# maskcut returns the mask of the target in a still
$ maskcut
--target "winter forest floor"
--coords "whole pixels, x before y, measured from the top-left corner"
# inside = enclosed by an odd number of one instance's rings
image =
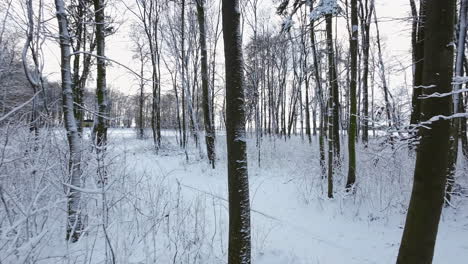
[[[94,182],[95,160],[91,151],[85,155],[84,174],[88,176],[83,193],[87,230],[78,243],[68,244],[64,242],[65,208],[63,189],[58,184],[60,176],[46,176],[26,186],[44,186],[45,192],[33,195],[38,188],[31,188],[30,197],[19,197],[25,208],[29,200],[33,200],[38,212],[44,207],[48,213],[36,214],[25,221],[19,215],[14,222],[23,225],[34,221],[31,240],[17,239],[14,245],[5,220],[5,209],[1,209],[0,263],[21,263],[26,259],[43,263],[112,263],[113,258],[116,263],[226,263],[227,237],[227,179],[225,137],[221,132],[217,137],[217,169],[211,169],[206,160],[200,158],[197,150],[190,144],[187,155],[176,144],[175,133],[164,130],[162,148],[158,154],[154,152],[151,139],[138,140],[133,129],[112,129],[109,135],[110,142],[105,162],[109,178],[109,184],[101,190]],[[356,263],[395,263],[411,189],[414,159],[405,145],[391,147],[379,144],[375,138],[367,149],[358,148],[358,184],[356,196],[349,196],[344,191],[346,160],[335,176],[335,198],[330,200],[322,190],[326,190],[326,180],[321,180],[320,175],[317,138],[310,145],[298,135],[286,140],[265,136],[261,145],[260,167],[254,137],[249,137],[248,148],[252,228],[253,263],[263,264]],[[445,208],[441,219],[433,263],[464,263],[468,257],[468,201],[466,194],[454,197],[453,207]],[[468,180],[461,163],[457,182],[466,188]],[[20,187],[5,180],[3,188],[12,193]],[[56,145],[66,144],[61,131],[56,138]],[[342,137],[342,150],[346,153],[346,140]],[[59,154],[63,150],[54,149]]]

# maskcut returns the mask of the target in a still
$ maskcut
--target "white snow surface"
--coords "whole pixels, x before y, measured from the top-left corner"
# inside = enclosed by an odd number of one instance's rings
[[[108,151],[110,187],[106,187],[105,197],[92,193],[82,193],[86,205],[88,232],[78,243],[68,244],[64,241],[65,207],[47,223],[47,233],[41,232],[40,249],[32,252],[37,263],[104,263],[112,258],[112,252],[117,263],[227,263],[227,237],[228,223],[226,146],[224,132],[217,135],[217,158],[216,169],[212,170],[206,160],[200,160],[196,148],[189,148],[187,161],[184,153],[175,142],[175,132],[164,130],[162,150],[154,154],[151,138],[138,140],[133,129],[112,129],[109,136],[110,144]],[[414,159],[404,145],[393,150],[374,141],[367,150],[358,149],[357,192],[354,197],[344,193],[346,158],[335,176],[335,199],[326,198],[326,180],[320,179],[318,144],[316,137],[311,145],[296,135],[288,140],[263,137],[261,163],[259,168],[254,136],[247,136],[252,228],[252,264],[367,263],[395,263],[411,189]],[[468,257],[468,209],[466,197],[456,196],[453,201],[454,208],[445,208],[441,219],[433,263],[463,263]],[[105,246],[105,238],[102,226],[105,218],[101,206],[104,199],[108,205],[106,231],[113,250]],[[0,257],[3,263],[11,263],[24,258],[10,253],[10,257]],[[466,188],[467,178],[460,173],[456,181]],[[7,234],[0,232],[0,243],[5,243]],[[95,189],[91,179],[83,189]],[[22,250],[38,242],[32,239]],[[5,231],[9,225],[3,224],[0,229]],[[92,164],[92,157],[84,161]]]

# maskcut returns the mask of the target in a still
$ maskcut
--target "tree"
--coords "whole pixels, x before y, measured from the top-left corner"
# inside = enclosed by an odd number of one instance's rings
[[[94,0],[95,26],[97,61],[96,95],[98,109],[92,135],[95,136],[95,141],[98,157],[102,161],[98,164],[102,164],[103,155],[107,144],[107,130],[108,124],[107,120],[108,112],[108,99],[106,83],[106,68],[105,45],[106,24],[105,17],[105,5],[103,0]],[[100,167],[98,169],[99,183],[107,183],[107,172]]]
[[[84,110],[84,96],[86,83],[91,71],[91,66],[93,55],[92,54],[96,47],[96,40],[94,32],[94,18],[90,14],[91,6],[93,5],[92,1],[74,0],[68,8],[69,16],[69,28],[72,39],[72,49],[75,53],[72,64],[73,92],[75,106],[74,110],[80,137],[83,129],[81,124],[85,115]]]
[[[335,0],[322,0],[316,8],[311,13],[311,20],[315,20],[322,16],[325,16],[326,28],[326,44],[328,64],[328,78],[329,86],[328,109],[327,120],[328,118],[328,197],[333,199],[333,170],[335,165],[339,163],[340,155],[339,130],[339,104],[338,83],[336,69],[336,65],[334,53],[333,36],[333,24],[332,26],[333,16],[340,12],[340,8]]]
[[[417,153],[413,188],[402,239],[399,251],[397,263],[401,264],[412,263],[431,263],[433,256],[441,211],[443,207],[449,147],[450,121],[446,119],[452,112],[451,99],[448,95],[444,97],[430,97],[422,100],[422,115],[424,127],[419,128],[421,139]],[[449,93],[452,87],[453,61],[453,40],[455,0],[440,1],[436,0],[426,0],[426,14],[424,48],[423,95],[428,95],[436,93]]]
[[[239,0],[223,0],[222,3],[224,48],[225,58],[226,98],[226,129],[228,161],[229,214],[229,237],[228,264],[249,264],[251,261],[250,215],[249,189],[247,163],[245,121],[243,73],[242,43],[240,33],[240,17]]]
[[[45,106],[46,104],[44,81],[42,74],[44,63],[42,48],[44,41],[44,37],[41,33],[43,25],[43,2],[38,3],[37,14],[35,14],[32,0],[26,0],[27,18],[26,40],[23,47],[22,58],[23,66],[26,77],[32,89],[33,94],[41,93]],[[39,121],[40,117],[39,112],[39,103],[38,96],[34,96],[32,104],[32,109],[30,119],[30,129],[34,134],[36,139],[39,135]],[[31,57],[33,64],[33,69],[30,71],[27,58],[28,53],[31,53]],[[35,19],[34,16],[37,16],[37,24]]]
[[[81,187],[81,161],[80,138],[79,133],[74,114],[74,106],[72,86],[72,81],[70,59],[71,54],[70,50],[71,44],[68,28],[67,11],[66,13],[63,0],[55,0],[56,14],[59,30],[59,35],[61,55],[61,74],[63,101],[64,124],[67,132],[67,136],[70,154],[69,158],[70,182],[70,187],[68,195],[67,212],[68,216],[67,221],[66,239],[72,242],[76,242],[79,238],[84,227],[81,218],[80,206],[81,192],[75,189]]]
[[[351,27],[350,46],[351,60],[350,64],[351,69],[350,92],[350,109],[349,120],[350,118],[348,137],[348,154],[349,158],[348,169],[348,176],[346,185],[346,189],[349,190],[352,188],[355,183],[356,179],[356,151],[355,146],[356,142],[357,122],[357,109],[356,90],[357,68],[358,40],[358,25],[357,4],[357,0],[351,0]]]
[[[319,148],[321,174],[322,178],[326,178],[325,140],[326,134],[326,125],[325,121],[328,115],[324,98],[324,92],[322,88],[321,77],[320,71],[321,71],[319,58],[317,50],[316,38],[315,35],[314,22],[315,21],[311,20],[310,25],[310,31],[311,46],[313,58],[314,74],[316,86],[316,96],[318,97],[320,109],[321,119],[320,117]],[[308,92],[306,88],[306,97],[308,96]],[[311,11],[313,11],[313,7],[311,4]]]
[[[420,0],[419,16],[414,3],[411,4],[412,10],[413,21],[412,32],[412,47],[413,69],[413,84],[412,107],[410,122],[413,126],[417,126],[420,121],[421,117],[421,101],[419,97],[421,96],[423,90],[421,86],[422,84],[424,61],[425,28],[426,12],[425,8],[426,0]]]
[[[139,76],[137,78],[139,88],[138,105],[138,110],[137,129],[138,127],[137,136],[139,139],[143,139],[144,137],[145,120],[144,113],[145,93],[144,92],[147,80],[144,78],[145,74],[145,67],[149,59],[147,49],[146,41],[141,31],[140,33],[137,25],[134,25],[132,31],[130,35],[134,43],[134,48],[133,52],[136,54],[132,58],[138,58],[140,66],[139,71]]]
[[[362,141],[365,147],[367,146],[369,138],[369,103],[368,86],[369,64],[370,38],[370,30],[371,18],[373,13],[374,5],[374,0],[365,1],[361,0],[360,1],[361,38],[362,40],[362,60],[363,64],[362,75],[362,118]]]
[[[205,6],[204,0],[196,0],[197,12],[198,23],[199,31],[200,36],[199,36],[201,59],[201,66],[202,88],[202,101],[204,121],[205,133],[205,137],[207,152],[208,159],[213,168],[215,168],[215,161],[216,157],[215,150],[215,145],[214,126],[212,118],[210,103],[210,98],[208,78],[208,62],[207,53],[206,36],[205,17],[204,4]]]
[[[446,202],[449,203],[451,199],[451,194],[455,180],[455,176],[458,153],[459,140],[466,136],[466,132],[463,134],[458,132],[461,126],[461,121],[467,122],[465,118],[457,118],[451,120],[452,126],[450,141],[450,145],[449,162],[447,174],[447,179]],[[461,0],[458,24],[457,46],[456,50],[455,73],[456,78],[463,75],[463,59],[465,55],[465,49],[466,33],[467,27],[466,23],[468,7],[467,0]],[[463,103],[460,96],[461,83],[455,80],[453,87],[453,112],[455,113],[464,112],[462,105]]]
[[[153,138],[153,142],[157,152],[161,145],[161,130],[160,99],[160,59],[161,55],[159,41],[159,34],[158,36],[161,8],[162,10],[160,1],[144,0],[135,0],[136,4],[136,10],[127,6],[127,9],[135,15],[141,26],[147,39],[147,45],[149,50],[151,66],[152,101],[151,116],[151,125]]]

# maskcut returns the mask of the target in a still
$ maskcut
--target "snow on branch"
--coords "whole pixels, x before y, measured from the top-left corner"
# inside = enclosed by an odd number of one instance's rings
[[[34,100],[34,99],[38,94],[42,92],[43,91],[38,91],[38,92],[34,94],[31,98],[22,104],[12,109],[11,111],[4,115],[0,117],[0,122],[1,122],[9,117],[9,116],[18,111],[22,108],[27,105]]]
[[[468,89],[464,88],[466,89],[461,89],[454,91],[446,93],[440,93],[436,92],[431,94],[425,95],[421,95],[423,96],[418,97],[418,99],[438,98],[450,96],[456,94],[462,93],[464,92],[468,92]]]
[[[321,0],[317,7],[311,12],[309,16],[310,20],[316,20],[326,15],[338,15],[342,10],[340,6],[338,4],[336,0]]]
[[[453,79],[453,84],[461,84],[468,83],[468,76],[455,76]]]
[[[102,194],[106,192],[109,188],[110,187],[108,187],[104,189],[89,189],[83,188],[76,186],[63,182],[62,183],[63,185],[68,187],[72,189],[83,193],[92,194]]]
[[[450,120],[456,118],[466,118],[468,117],[468,113],[458,113],[451,115],[447,116],[441,115],[434,116],[432,117],[428,120],[420,123],[420,125],[427,125],[440,120]]]

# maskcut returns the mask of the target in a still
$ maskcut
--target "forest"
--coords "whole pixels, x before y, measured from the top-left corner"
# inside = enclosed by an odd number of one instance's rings
[[[468,263],[468,134],[467,130],[468,62],[466,55],[468,0],[52,0],[0,0],[0,263],[68,263],[257,264],[370,263],[424,264]]]

